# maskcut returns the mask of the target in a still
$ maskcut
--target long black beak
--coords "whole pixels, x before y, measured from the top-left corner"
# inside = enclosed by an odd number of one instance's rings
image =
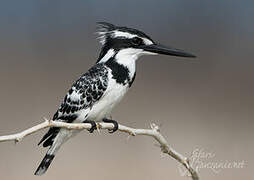
[[[179,49],[171,48],[158,44],[153,44],[149,45],[144,45],[140,47],[146,51],[159,54],[169,55],[173,56],[186,57],[195,58],[196,56]]]

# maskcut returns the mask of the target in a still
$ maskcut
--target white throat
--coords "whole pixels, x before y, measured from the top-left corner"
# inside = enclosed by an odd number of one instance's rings
[[[128,68],[129,69],[130,77],[133,77],[135,73],[136,69],[136,61],[142,54],[143,49],[126,48],[128,49],[123,49],[118,52],[115,57],[116,62]]]
[[[123,49],[118,52],[115,57],[116,61],[120,64],[127,66],[134,63],[134,65],[136,61],[140,56],[141,54],[142,56],[142,52],[143,50],[142,49],[126,48],[127,49]]]

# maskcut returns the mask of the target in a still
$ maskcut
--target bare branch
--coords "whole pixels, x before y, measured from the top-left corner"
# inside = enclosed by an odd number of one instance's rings
[[[138,129],[132,128],[122,125],[119,124],[119,129],[117,130],[123,132],[127,133],[132,136],[141,135],[150,136],[154,138],[160,145],[161,151],[166,154],[167,154],[175,159],[183,165],[189,172],[193,180],[198,180],[199,178],[197,172],[192,168],[190,163],[188,159],[171,148],[165,138],[161,135],[159,127],[155,124],[151,124],[151,129]],[[91,124],[87,123],[70,123],[58,122],[50,120],[45,119],[45,122],[42,123],[25,130],[19,133],[4,136],[0,136],[0,142],[8,141],[12,141],[19,142],[25,137],[36,132],[49,127],[59,127],[69,129],[89,129],[91,128]],[[99,122],[96,124],[98,129],[113,129],[114,125],[110,123]]]

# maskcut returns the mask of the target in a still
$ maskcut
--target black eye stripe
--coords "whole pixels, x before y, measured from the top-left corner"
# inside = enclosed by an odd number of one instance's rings
[[[139,37],[135,37],[130,39],[125,37],[116,37],[118,38],[107,37],[106,41],[102,48],[101,52],[98,59],[99,60],[104,57],[107,52],[111,49],[115,50],[113,51],[118,51],[124,48],[137,48],[141,45],[144,45],[143,39]]]
[[[133,39],[132,37],[132,43],[135,45],[142,45],[143,44],[143,40],[142,39],[138,37],[134,37]]]

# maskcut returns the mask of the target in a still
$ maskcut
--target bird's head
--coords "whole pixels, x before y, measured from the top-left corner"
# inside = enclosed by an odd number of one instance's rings
[[[191,54],[178,49],[167,47],[157,43],[142,31],[136,29],[125,27],[116,26],[112,24],[105,22],[98,22],[98,29],[97,33],[99,34],[99,39],[102,45],[103,45],[102,50],[99,57],[98,62],[104,62],[111,58],[111,57],[115,57],[115,59],[128,60],[135,60],[142,55],[148,54],[149,55],[154,55],[161,54],[174,56],[187,57],[196,57]]]

